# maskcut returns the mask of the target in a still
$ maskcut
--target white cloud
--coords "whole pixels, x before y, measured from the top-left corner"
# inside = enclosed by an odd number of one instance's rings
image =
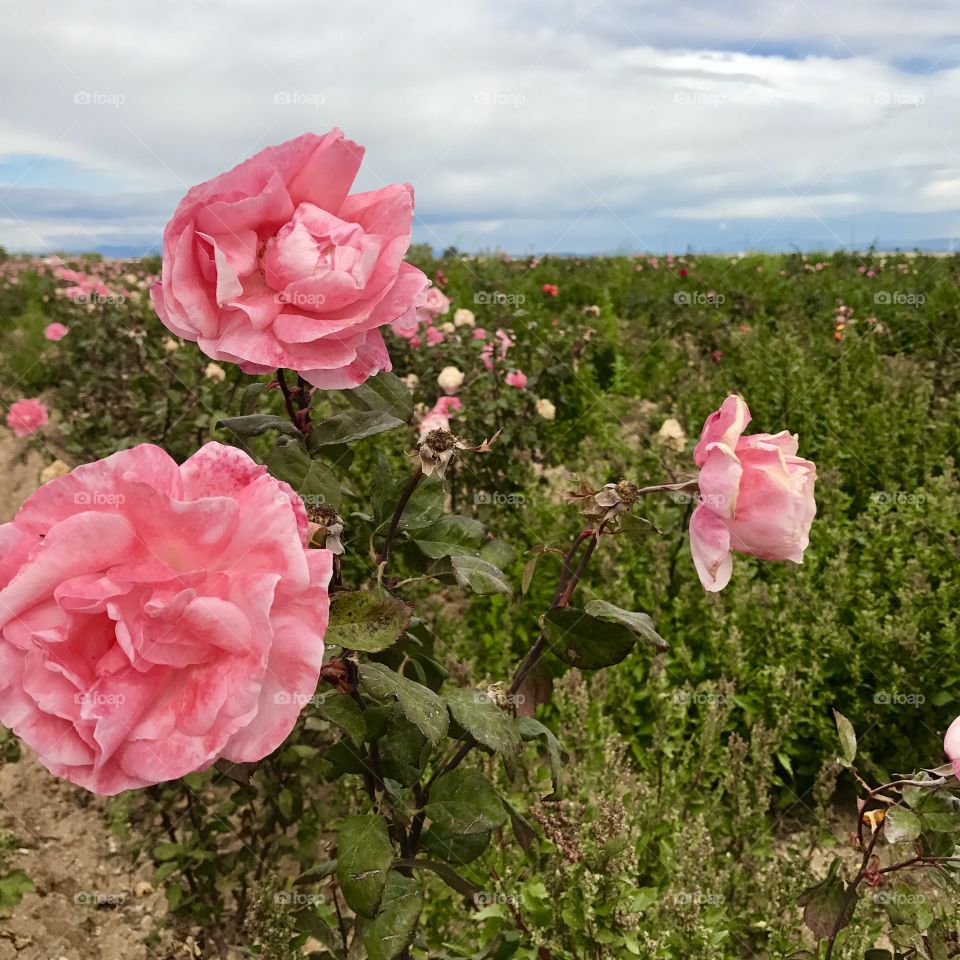
[[[0,186],[0,217],[23,221],[41,236],[131,237],[141,243],[188,186],[221,171],[268,143],[338,124],[368,149],[361,185],[409,179],[417,189],[420,241],[524,249],[608,249],[708,242],[698,223],[722,218],[728,244],[739,239],[737,221],[768,220],[767,240],[815,226],[825,241],[849,239],[844,217],[883,215],[886,232],[940,237],[949,225],[940,212],[960,208],[954,172],[960,164],[960,129],[942,119],[957,114],[960,47],[943,38],[960,34],[960,8],[950,0],[861,2],[724,0],[560,0],[556,3],[405,0],[377,5],[319,4],[275,0],[267,7],[252,0],[170,0],[162,7],[74,2],[68,14],[51,0],[35,0],[30,6],[0,7],[6,41],[0,83],[8,92],[0,133],[3,153],[56,156],[107,178],[116,188],[108,228],[88,211],[95,197],[79,195],[62,209],[69,228],[57,231],[48,199],[6,193],[17,177]],[[0,243],[22,246],[24,233],[0,221]]]

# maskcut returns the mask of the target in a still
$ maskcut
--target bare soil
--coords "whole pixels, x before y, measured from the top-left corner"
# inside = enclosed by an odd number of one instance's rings
[[[0,840],[12,838],[14,847],[0,873],[21,868],[37,887],[5,916],[0,915],[0,960],[164,960],[172,956],[188,956],[187,947],[173,948],[168,930],[160,941],[147,946],[144,942],[165,911],[165,899],[149,884],[149,864],[134,865],[111,830],[106,817],[107,802],[50,775],[25,747],[20,762],[0,766]],[[0,523],[10,519],[19,505],[38,484],[41,472],[55,458],[21,442],[0,426]]]

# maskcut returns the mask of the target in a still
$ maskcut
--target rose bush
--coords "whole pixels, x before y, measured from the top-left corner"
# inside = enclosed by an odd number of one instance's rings
[[[799,440],[787,432],[741,436],[752,416],[742,398],[732,395],[707,419],[693,454],[696,465],[700,468],[698,504],[690,519],[691,549],[698,574],[705,589],[716,592],[728,584],[732,571],[732,550],[764,559],[802,562],[816,508],[814,497],[815,464],[796,456]]]
[[[301,499],[240,450],[210,442],[180,467],[158,447],[145,444],[82,467],[39,488],[0,530],[0,720],[28,743],[51,772],[103,795],[180,777],[222,758],[238,762],[258,760],[278,748],[316,688],[323,655],[332,559],[328,550],[307,550],[307,518]]]
[[[392,366],[379,328],[416,321],[416,304],[429,282],[423,272],[402,260],[409,245],[413,211],[413,188],[407,183],[349,196],[364,150],[336,129],[322,136],[308,134],[264,150],[229,171],[189,190],[164,231],[162,280],[150,292],[163,324],[179,336],[194,342],[213,360],[237,362],[247,373],[264,373],[280,368],[295,370],[313,386],[328,389],[355,387],[377,372]]]

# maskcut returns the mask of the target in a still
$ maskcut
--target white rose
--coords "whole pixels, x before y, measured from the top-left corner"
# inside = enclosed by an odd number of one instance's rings
[[[222,367],[215,363],[209,363],[206,367],[204,372],[206,378],[218,382],[222,382],[225,380],[226,374]]]
[[[456,327],[466,326],[473,327],[475,324],[475,316],[473,312],[466,308],[460,308],[455,311],[453,322]]]
[[[554,404],[549,399],[541,398],[536,401],[536,410],[539,416],[546,420],[551,421],[555,420],[556,409]]]
[[[438,376],[437,383],[444,392],[448,394],[453,394],[457,392],[464,382],[465,374],[460,370],[453,366],[448,366],[443,368]]]

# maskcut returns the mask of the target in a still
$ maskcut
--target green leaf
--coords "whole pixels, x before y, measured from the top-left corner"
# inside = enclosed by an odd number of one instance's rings
[[[284,787],[280,791],[277,797],[277,805],[280,813],[284,820],[288,822],[293,819],[294,807],[294,796],[289,788]]]
[[[329,624],[325,638],[327,642],[339,645],[343,648],[375,653],[385,650],[399,640],[411,620],[412,607],[391,596],[380,597],[372,591],[350,591],[335,593],[331,599]]]
[[[528,717],[520,717],[515,722],[515,728],[524,742],[541,741],[548,758],[553,786],[553,794],[543,799],[550,801],[561,799],[562,791],[562,782],[561,775],[562,765],[567,762],[568,756],[560,742],[549,728],[535,719]]]
[[[540,558],[544,554],[541,552],[537,552],[530,557],[523,569],[521,579],[521,594],[526,595],[528,591],[534,575]]]
[[[803,891],[798,898],[798,905],[804,908],[804,920],[807,926],[818,939],[825,939],[833,935],[835,929],[839,930],[846,926],[852,918],[857,898],[855,894],[845,906],[845,886],[837,874],[841,861],[837,858],[832,863],[828,877]]]
[[[432,524],[418,533],[414,540],[421,551],[430,558],[439,559],[446,556],[465,555],[477,556],[485,533],[485,526],[474,519],[462,516],[442,516]]]
[[[833,711],[840,741],[840,757],[847,765],[852,764],[857,752],[857,740],[855,731],[850,721],[843,715],[836,710]]]
[[[498,538],[494,538],[485,543],[480,550],[480,557],[488,562],[501,569],[509,566],[516,560],[516,552],[513,547],[504,540]]]
[[[327,446],[347,444],[404,426],[404,421],[382,410],[352,411],[340,414],[328,420],[315,425],[308,438],[308,447],[312,453]]]
[[[490,696],[474,689],[460,688],[449,691],[444,698],[455,721],[480,744],[495,752],[503,754],[508,764],[515,763],[520,747],[520,737],[509,714],[500,709]]]
[[[312,883],[317,883],[335,874],[337,869],[337,860],[330,860],[316,864],[302,872],[294,881],[294,885],[300,885]]]
[[[917,839],[921,832],[921,822],[919,817],[908,809],[901,806],[894,806],[887,811],[883,822],[884,836],[887,841],[891,843],[905,842]]]
[[[622,661],[632,651],[638,635],[630,628],[621,623],[598,619],[582,610],[571,608],[556,608],[547,612],[544,619],[544,630],[551,652],[564,662],[582,669],[599,669]]]
[[[251,414],[246,416],[232,417],[218,421],[217,426],[228,429],[235,434],[242,437],[255,437],[272,430],[296,438],[302,438],[302,432],[286,418],[268,414]]]
[[[657,633],[652,620],[646,613],[627,611],[602,600],[591,600],[584,608],[586,613],[601,620],[625,625],[660,652],[668,651],[668,643]]]
[[[348,695],[332,691],[327,691],[320,697],[316,698],[317,702],[316,711],[321,717],[341,728],[358,747],[364,742],[366,731],[366,725],[363,712],[358,704]]]
[[[392,513],[397,497],[396,484],[393,478],[389,463],[382,451],[377,451],[377,464],[373,476],[370,492],[371,501],[374,512],[374,519],[378,525],[384,522]]]
[[[267,381],[261,381],[248,384],[241,393],[240,408],[242,417],[248,416],[254,413],[258,397],[262,393],[267,389],[268,385]]]
[[[443,515],[444,496],[442,485],[438,477],[435,475],[421,479],[411,496],[400,518],[398,529],[411,532],[429,527]],[[401,490],[408,483],[406,478],[395,487],[386,515],[391,515],[395,505],[399,499]]]
[[[435,823],[423,835],[423,847],[434,856],[442,858],[451,864],[462,865],[470,863],[483,855],[490,844],[492,833],[485,833],[467,836],[459,835],[443,829]]]
[[[417,859],[403,859],[395,861],[397,866],[415,869],[427,869],[436,874],[450,887],[468,898],[472,898],[480,891],[475,885],[452,869],[447,863],[421,858]]]
[[[10,872],[0,878],[0,910],[6,910],[17,905],[25,894],[35,892],[36,888],[34,884],[23,870],[18,869]]]
[[[452,565],[457,582],[462,586],[467,587],[479,595],[485,595],[499,593],[508,594],[512,593],[512,588],[500,569],[485,560],[475,557],[463,555],[452,557]]]
[[[394,780],[403,786],[410,787],[419,781],[431,753],[431,746],[422,732],[412,723],[403,717],[394,716],[379,742],[380,760],[380,768],[384,777]]]
[[[508,813],[514,833],[521,848],[525,852],[529,851],[536,837],[536,832],[527,819],[511,804],[505,800],[503,801]]]
[[[340,510],[342,495],[339,480],[330,468],[320,461],[311,458],[301,443],[289,440],[281,439],[267,457],[265,463],[272,475],[290,484],[294,491],[302,497],[307,505],[327,505],[336,510]]]
[[[431,788],[429,801],[424,809],[431,821],[442,830],[460,836],[474,836],[487,833],[504,825],[507,817],[502,801],[489,780],[477,770],[456,769],[438,778]]]
[[[388,372],[381,372],[358,387],[343,391],[343,395],[356,408],[362,410],[382,410],[407,423],[412,419],[414,408],[412,392],[398,377]]]
[[[372,922],[364,923],[361,938],[369,960],[395,960],[410,942],[423,906],[423,892],[419,881],[392,871],[387,877],[380,913]]]
[[[390,839],[386,820],[378,814],[366,814],[347,818],[340,827],[337,843],[337,874],[340,887],[349,905],[361,916],[370,918],[374,917],[379,909],[387,877],[394,855],[394,850]]]
[[[375,699],[382,701],[392,697],[398,701],[405,716],[418,727],[434,748],[448,734],[449,716],[443,700],[435,693],[426,687],[404,677],[381,664],[365,663],[358,667],[363,691]]]

